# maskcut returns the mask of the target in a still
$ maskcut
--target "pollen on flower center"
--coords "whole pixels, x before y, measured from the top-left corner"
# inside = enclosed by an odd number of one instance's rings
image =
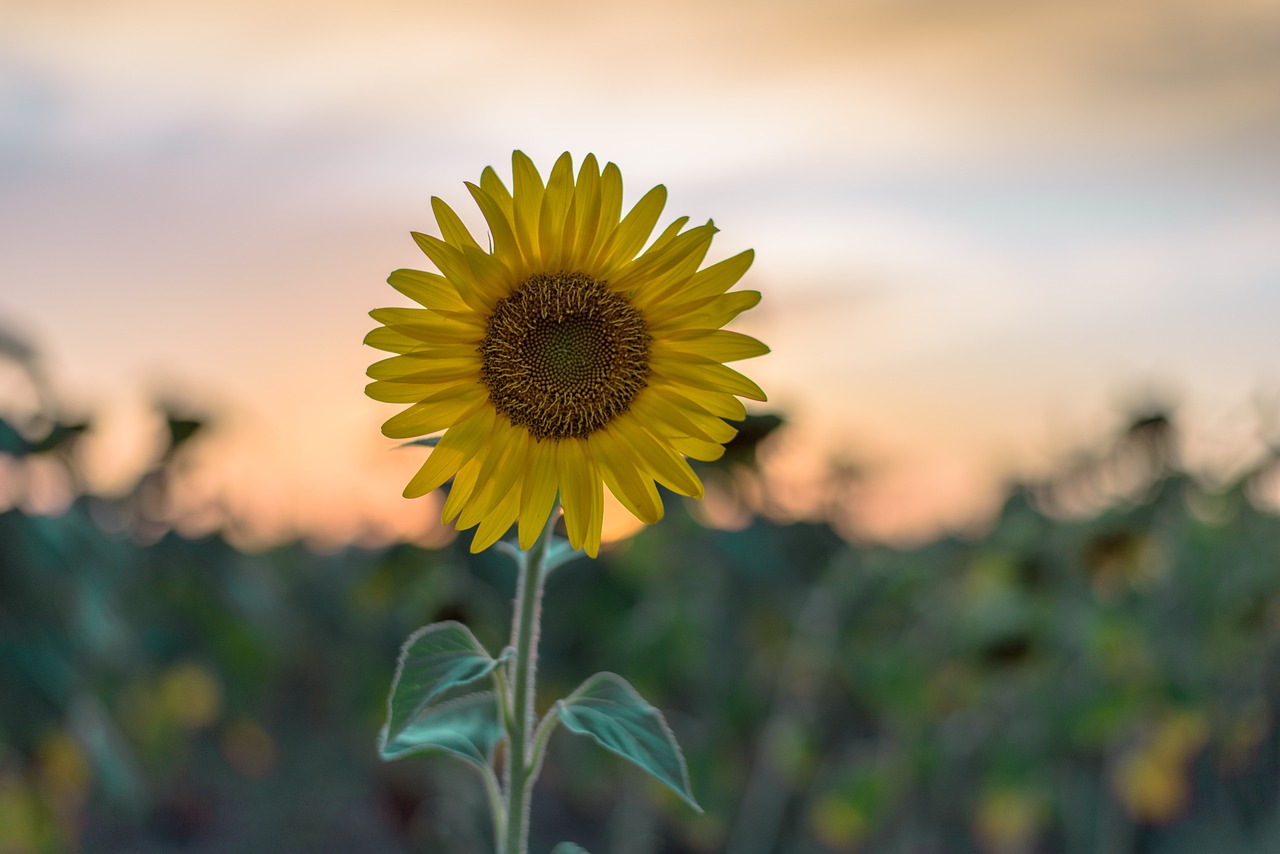
[[[494,407],[514,424],[524,427],[539,440],[587,436],[627,410],[648,379],[650,335],[642,314],[626,296],[609,291],[603,283],[581,273],[535,274],[495,306],[479,349],[482,358],[481,377]]]

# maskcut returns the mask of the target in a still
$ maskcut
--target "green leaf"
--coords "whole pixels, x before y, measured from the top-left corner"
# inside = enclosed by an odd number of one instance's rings
[[[542,574],[545,579],[552,571],[562,565],[578,558],[585,557],[585,553],[573,549],[567,540],[552,536],[551,542],[548,544],[542,570]],[[527,553],[519,547],[517,543],[509,541],[500,541],[495,544],[495,548],[513,558],[518,565],[522,565]]]
[[[565,841],[559,844],[552,850],[551,854],[590,854],[585,849],[574,843]]]
[[[498,719],[496,695],[492,692],[480,692],[443,703],[424,710],[389,739],[387,726],[383,728],[380,738],[379,751],[383,760],[395,760],[411,754],[431,751],[447,753],[484,767],[491,763],[495,746],[504,738],[504,731]]]
[[[549,545],[543,571],[544,576],[560,566],[581,557],[585,557],[585,553],[573,549],[567,540],[553,538]]]
[[[388,702],[388,717],[381,743],[396,742],[404,729],[411,725],[432,702],[450,689],[469,684],[487,676],[497,667],[500,661],[489,656],[470,631],[460,623],[450,621],[430,625],[413,633],[402,647]]]
[[[558,702],[556,708],[558,718],[569,731],[589,736],[605,748],[627,759],[672,789],[698,811],[702,811],[691,793],[685,761],[672,732],[659,712],[645,701],[623,678],[611,673],[600,673],[591,677],[567,698]]]

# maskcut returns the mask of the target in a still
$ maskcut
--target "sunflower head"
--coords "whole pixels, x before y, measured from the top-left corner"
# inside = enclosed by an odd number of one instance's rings
[[[410,405],[382,426],[389,438],[414,438],[444,431],[427,460],[405,489],[406,498],[424,495],[454,479],[444,509],[444,521],[478,529],[471,550],[486,549],[518,521],[521,547],[532,547],[559,493],[571,546],[598,554],[605,487],[637,518],[652,524],[664,513],[655,482],[683,495],[701,498],[702,484],[685,459],[715,460],[736,431],[725,422],[746,416],[739,397],[766,400],[759,386],[724,363],[765,354],[769,349],[753,338],[721,328],[760,299],[758,291],[729,291],[751,265],[751,250],[699,270],[716,230],[712,222],[686,230],[683,216],[649,241],[666,200],[665,187],[654,187],[623,217],[621,178],[617,167],[587,156],[575,176],[569,154],[559,157],[545,183],[528,157],[516,151],[511,190],[487,167],[478,184],[467,185],[488,226],[491,250],[482,249],[453,210],[437,197],[431,201],[441,236],[412,235],[439,272],[396,270],[388,282],[422,308],[382,308],[370,313],[381,325],[366,336],[366,344],[392,354],[370,366],[367,395],[381,401]]]

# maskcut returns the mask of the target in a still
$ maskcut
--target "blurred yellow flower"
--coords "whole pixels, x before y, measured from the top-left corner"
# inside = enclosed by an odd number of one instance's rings
[[[215,674],[202,665],[188,662],[178,664],[166,671],[159,684],[159,698],[166,717],[184,729],[191,730],[205,729],[215,723],[221,715],[223,707],[223,694],[221,685]]]
[[[1016,854],[1033,851],[1044,817],[1044,803],[1036,793],[1008,788],[998,788],[983,793],[974,815],[974,832],[983,850],[992,854]]]
[[[864,811],[859,805],[834,795],[828,795],[817,802],[812,809],[810,815],[810,823],[814,832],[824,845],[836,851],[852,852],[859,848],[870,830],[870,823]]]
[[[1140,741],[1119,760],[1113,772],[1113,788],[1126,810],[1136,819],[1159,824],[1171,822],[1182,814],[1190,800],[1190,763],[1208,741],[1209,729],[1204,715],[1195,711],[1176,711],[1165,715],[1148,735]]]
[[[623,218],[621,173],[611,162],[601,171],[594,156],[588,154],[575,177],[568,153],[557,159],[545,184],[531,160],[518,150],[513,155],[513,191],[488,167],[469,189],[488,226],[493,247],[484,251],[444,201],[431,199],[441,238],[414,233],[415,240],[440,273],[395,270],[388,283],[424,308],[381,308],[370,313],[381,324],[364,342],[394,355],[370,366],[367,394],[378,401],[412,404],[382,425],[389,438],[413,438],[446,431],[403,494],[421,497],[454,478],[443,516],[463,529],[479,525],[471,550],[480,551],[498,540],[518,519],[520,546],[531,548],[560,493],[570,544],[595,556],[600,546],[604,486],[643,523],[655,523],[664,512],[654,481],[682,495],[701,498],[702,484],[685,459],[716,460],[736,431],[722,419],[741,420],[746,414],[739,397],[766,400],[758,385],[723,363],[768,353],[763,343],[721,327],[760,299],[757,291],[729,291],[753,261],[750,250],[699,271],[716,229],[712,223],[682,231],[689,218],[678,218],[642,252],[665,205],[666,188],[654,187]]]

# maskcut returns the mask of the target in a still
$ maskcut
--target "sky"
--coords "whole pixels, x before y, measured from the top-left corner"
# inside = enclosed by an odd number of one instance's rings
[[[463,185],[489,164],[509,177],[511,149],[525,150],[544,172],[562,150],[619,164],[629,204],[658,182],[670,190],[664,218],[716,219],[711,261],[754,247],[757,261],[743,283],[766,297],[734,327],[767,341],[774,353],[745,365],[790,424],[767,451],[767,472],[798,513],[831,458],[860,464],[872,479],[855,527],[871,536],[912,537],[981,519],[1008,478],[1045,469],[1074,447],[1095,441],[1145,398],[1175,401],[1188,427],[1189,458],[1205,466],[1238,464],[1268,426],[1256,401],[1280,397],[1280,7],[1271,0],[889,0],[594,3],[219,2],[0,2],[0,328],[34,345],[66,409],[96,418],[85,461],[98,489],[123,489],[147,462],[157,394],[215,419],[192,487],[198,497],[216,496],[269,535],[320,532],[331,539],[420,533],[436,505],[398,497],[421,455],[382,438],[377,428],[395,409],[363,398],[370,308],[404,303],[384,282],[396,267],[429,268],[408,231],[434,229],[428,199],[440,195],[482,234]]]

